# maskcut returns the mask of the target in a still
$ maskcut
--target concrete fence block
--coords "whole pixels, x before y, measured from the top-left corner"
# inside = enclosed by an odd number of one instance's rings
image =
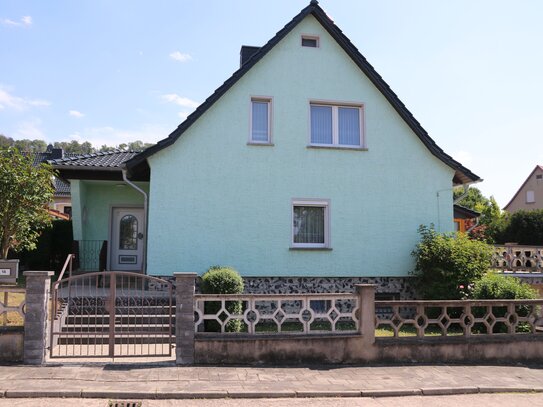
[[[48,306],[51,276],[55,273],[51,271],[27,271],[23,273],[26,277],[26,310],[24,330],[24,343],[23,360],[25,364],[40,365],[44,363],[46,355]]]
[[[176,298],[176,364],[181,365],[189,365],[194,364],[194,353],[195,347],[194,340],[194,298],[197,273],[174,273],[176,288],[175,296]]]

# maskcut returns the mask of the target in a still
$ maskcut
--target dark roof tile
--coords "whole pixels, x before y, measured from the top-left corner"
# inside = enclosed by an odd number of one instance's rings
[[[137,155],[137,151],[112,150],[112,151],[94,153],[90,154],[77,155],[72,157],[67,157],[60,159],[52,160],[48,161],[57,169],[60,169],[68,167],[80,167],[81,169],[88,168],[111,168],[109,169],[119,168],[123,163]]]

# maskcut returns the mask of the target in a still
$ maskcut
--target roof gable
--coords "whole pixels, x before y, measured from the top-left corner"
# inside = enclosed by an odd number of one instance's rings
[[[148,167],[145,159],[172,144],[201,116],[223,95],[235,84],[276,45],[304,19],[311,14],[334,39],[386,99],[431,153],[455,171],[453,182],[456,185],[481,181],[479,177],[443,151],[432,139],[388,85],[359,51],[326,14],[316,0],[312,0],[310,4],[281,29],[276,35],[263,46],[255,51],[256,47],[252,47],[254,52],[231,77],[227,80],[190,115],[166,138],[139,154],[128,160],[125,164],[130,174],[141,172],[143,166]]]
[[[523,189],[527,183],[533,176],[538,169],[542,171],[543,171],[543,166],[537,164],[530,174],[525,180],[511,199],[503,209],[508,211],[508,207],[512,204]]]

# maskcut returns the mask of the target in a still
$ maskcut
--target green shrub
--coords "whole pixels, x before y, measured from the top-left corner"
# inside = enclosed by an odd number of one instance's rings
[[[538,298],[538,292],[534,288],[514,277],[506,276],[491,272],[490,272],[474,283],[472,294],[472,297],[476,299],[534,299]]]
[[[521,210],[514,213],[508,218],[506,223],[496,235],[496,241],[500,243],[513,242],[526,245],[543,245],[543,209],[531,210],[529,211]]]
[[[412,254],[416,259],[416,266],[413,274],[415,278],[415,285],[418,293],[425,299],[461,299],[466,297],[466,289],[470,284],[479,279],[485,274],[491,265],[492,247],[484,242],[469,239],[465,234],[439,234],[431,227],[422,226],[418,229],[422,239]]]
[[[201,291],[205,294],[242,294],[244,289],[243,279],[236,270],[230,267],[212,266],[208,270],[202,277]],[[228,312],[232,314],[240,314],[242,311],[242,303],[239,301],[229,301],[225,304]],[[240,332],[243,323],[239,320],[231,320],[226,325],[225,330],[228,332]],[[205,306],[205,314],[214,314],[218,312],[220,308],[220,303],[207,302]],[[214,320],[205,321],[205,328],[206,332],[220,331],[220,327]]]

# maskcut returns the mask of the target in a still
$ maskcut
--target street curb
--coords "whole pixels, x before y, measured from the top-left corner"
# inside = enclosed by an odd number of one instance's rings
[[[543,387],[507,387],[476,386],[472,387],[447,387],[412,389],[351,390],[325,391],[318,390],[312,391],[308,390],[300,391],[289,390],[269,391],[228,391],[224,390],[208,391],[165,391],[161,392],[144,391],[140,392],[136,391],[132,392],[128,391],[94,390],[69,391],[63,390],[52,391],[44,390],[0,390],[0,398],[79,398],[139,400],[150,399],[221,399],[225,398],[236,399],[250,399],[267,398],[271,399],[286,398],[349,398],[356,397],[373,398],[419,396],[445,396],[467,394],[518,393],[543,393]]]

